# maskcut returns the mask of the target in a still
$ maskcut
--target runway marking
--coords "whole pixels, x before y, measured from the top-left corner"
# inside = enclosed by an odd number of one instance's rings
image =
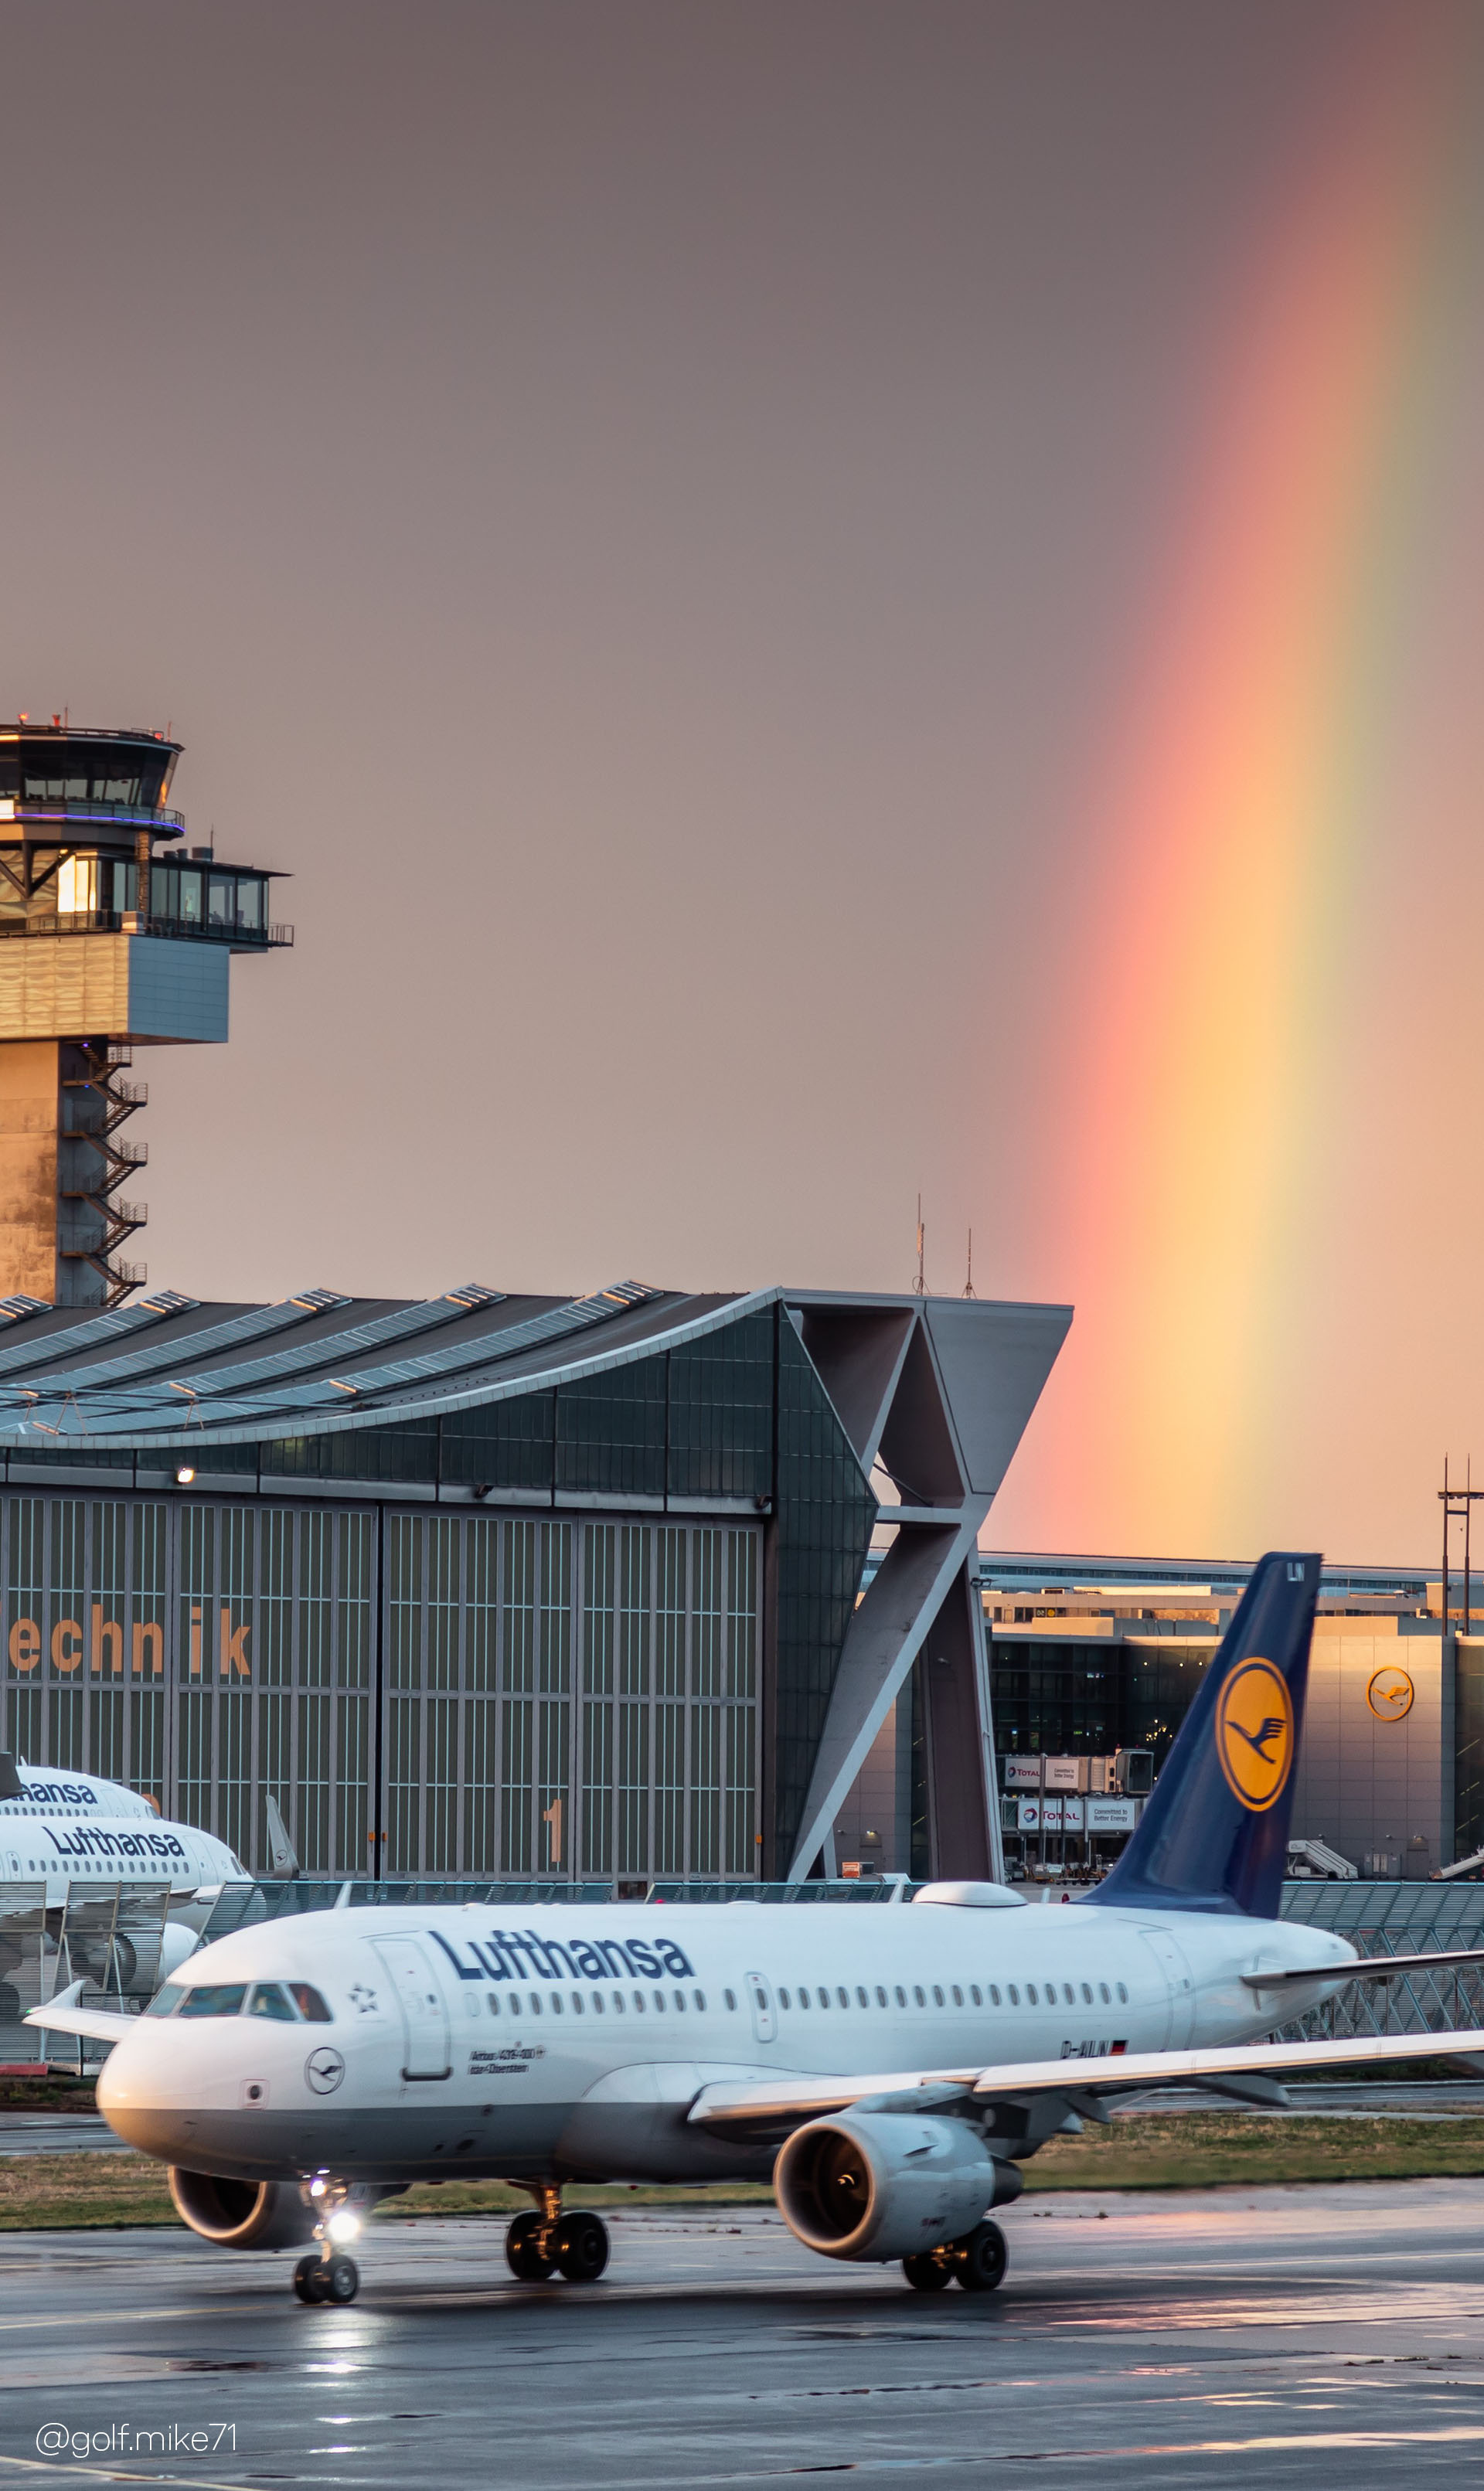
[[[175,2474],[144,2474],[128,2469],[96,2467],[72,2460],[52,2462],[39,2458],[28,2459],[10,2455],[0,2455],[0,2466],[76,2478],[159,2485],[164,2481],[181,2487],[181,2491],[261,2491],[261,2484],[238,2483],[217,2477],[191,2477]]]
[[[138,2309],[94,2308],[83,2313],[90,2321],[121,2324],[188,2319],[222,2312],[249,2312],[264,2306],[260,2301],[198,2301],[183,2308]],[[79,2314],[75,2309],[64,2314],[0,2320],[0,2331],[30,2331],[52,2328],[76,2328]]]

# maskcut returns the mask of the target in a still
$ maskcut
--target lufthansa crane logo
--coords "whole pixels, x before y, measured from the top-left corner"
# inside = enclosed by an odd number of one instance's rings
[[[1243,1806],[1253,1812],[1264,1812],[1275,1802],[1289,1779],[1295,1749],[1294,1712],[1288,1686],[1278,1670],[1265,1658],[1253,1657],[1237,1664],[1221,1687],[1216,1715],[1217,1751],[1227,1782]]]
[[[1388,1665],[1376,1672],[1370,1680],[1367,1688],[1367,1703],[1373,1714],[1382,1721],[1396,1722],[1404,1718],[1411,1708],[1414,1698],[1414,1685],[1409,1674],[1399,1666]]]

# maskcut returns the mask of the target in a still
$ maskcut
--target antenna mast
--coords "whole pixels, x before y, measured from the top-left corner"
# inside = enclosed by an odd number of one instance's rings
[[[913,1293],[920,1297],[925,1295],[924,1261],[924,1249],[925,1234],[921,1213],[921,1197],[919,1192],[917,1199],[917,1269]]]
[[[974,1300],[976,1294],[973,1282],[972,1257],[973,1251],[973,1233],[971,1227],[968,1233],[968,1248],[966,1283],[962,1294],[965,1299]]]

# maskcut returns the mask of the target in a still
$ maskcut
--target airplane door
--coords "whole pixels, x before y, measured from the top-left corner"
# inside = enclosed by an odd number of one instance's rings
[[[392,1981],[401,2014],[404,2037],[403,2079],[408,2081],[444,2079],[451,2073],[449,2012],[439,1978],[420,1941],[412,1936],[373,1940],[374,1949]]]
[[[771,1991],[768,1979],[758,1972],[750,1972],[745,1976],[750,2000],[755,2037],[759,2042],[768,2043],[776,2038],[776,2020]]]
[[[1169,1933],[1146,1928],[1142,1933],[1146,1944],[1155,1958],[1167,1996],[1168,2011],[1164,2041],[1157,2046],[1174,2049],[1185,2047],[1189,2042],[1193,2026],[1195,2001],[1193,1983],[1188,1964],[1180,1948]]]

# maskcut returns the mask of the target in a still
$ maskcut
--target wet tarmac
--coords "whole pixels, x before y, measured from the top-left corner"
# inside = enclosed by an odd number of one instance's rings
[[[1484,2458],[1484,2180],[1025,2201],[1006,2216],[1011,2273],[998,2295],[912,2294],[895,2269],[836,2269],[800,2249],[771,2212],[633,2213],[614,2220],[614,2263],[597,2286],[517,2286],[504,2270],[501,2225],[478,2220],[378,2222],[362,2247],[363,2296],[348,2309],[304,2308],[289,2294],[290,2258],[231,2256],[176,2232],[13,2235],[0,2241],[0,2462],[9,2477],[229,2484],[528,2485],[538,2491],[750,2485],[817,2473],[851,2472],[872,2486],[997,2481],[1037,2464],[1061,2484],[1335,2486],[1475,2478]]]

